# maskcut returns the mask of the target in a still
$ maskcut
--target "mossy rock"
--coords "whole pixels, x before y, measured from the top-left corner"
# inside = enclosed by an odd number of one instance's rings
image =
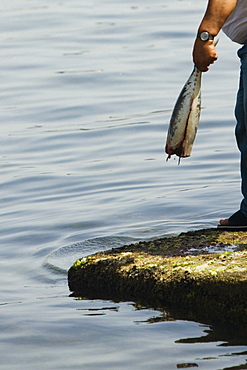
[[[174,307],[185,310],[189,314],[211,323],[219,321],[236,325],[247,325],[247,232],[223,232],[217,229],[206,229],[193,232],[183,233],[178,236],[161,238],[145,242],[141,242],[102,252],[77,260],[69,270],[68,275],[69,288],[77,296],[93,298],[111,299],[117,301],[135,301],[153,307]],[[217,248],[221,252],[209,253]]]

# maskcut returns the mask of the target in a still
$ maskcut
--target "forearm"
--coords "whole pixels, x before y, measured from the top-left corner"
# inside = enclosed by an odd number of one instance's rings
[[[214,36],[218,34],[225,22],[236,6],[237,0],[208,0],[208,5],[204,16],[202,20],[198,29],[198,32],[206,31],[210,34]],[[200,71],[205,72],[209,69],[209,65],[213,63],[218,58],[213,40],[203,41],[197,37],[194,44],[193,53],[193,60],[195,65]]]
[[[209,0],[207,8],[204,16],[198,30],[199,32],[204,31],[206,31],[213,35],[217,35],[224,24],[226,20],[236,6],[237,0]]]

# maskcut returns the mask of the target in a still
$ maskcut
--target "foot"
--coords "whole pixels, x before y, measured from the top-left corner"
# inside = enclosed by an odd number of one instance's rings
[[[226,219],[221,219],[218,226],[219,228],[229,230],[247,230],[247,216],[245,216],[240,210],[236,212],[233,215]]]
[[[219,221],[220,225],[225,226],[227,226],[229,222],[229,221],[228,217],[227,219],[222,219]]]

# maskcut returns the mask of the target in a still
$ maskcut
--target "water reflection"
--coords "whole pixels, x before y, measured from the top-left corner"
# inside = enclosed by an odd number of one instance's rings
[[[236,346],[240,346],[247,345],[247,328],[242,328],[230,326],[213,324],[215,325],[208,326],[201,324],[203,331],[204,335],[197,337],[192,337],[179,339],[174,342],[177,343],[189,344],[206,343],[217,343],[217,346],[224,347]],[[155,323],[168,321],[185,320],[185,313],[176,313],[176,311],[164,310],[160,316],[151,317],[145,321],[148,323]],[[247,362],[247,350],[236,352],[231,352],[221,355],[222,356],[245,356]],[[196,367],[200,366],[196,363],[185,363],[183,364],[177,364],[177,368],[186,368]],[[247,364],[245,363],[238,366],[224,368],[223,370],[247,369]],[[219,359],[220,356],[217,357],[207,357],[199,358],[196,360],[210,361],[208,360]],[[139,305],[139,309],[141,309]]]
[[[215,323],[208,326],[207,324],[200,324],[205,334],[199,337],[189,338],[185,338],[177,340],[176,339],[176,343],[192,344],[201,343],[210,343],[217,342],[219,346],[232,346],[247,345],[247,327],[239,328],[239,326],[234,327],[231,323],[228,327],[225,323],[223,324],[217,324]],[[161,314],[157,316],[153,316],[144,321],[145,322],[150,324],[171,321],[185,320],[192,321],[191,314],[184,310],[179,310],[170,308],[162,309],[160,307]],[[147,306],[143,306],[137,303],[138,304],[133,304],[136,309],[147,309]],[[247,354],[246,350],[245,352],[236,354]],[[197,321],[196,317],[194,317],[193,321]]]
[[[149,306],[133,302],[118,302],[98,300],[94,300],[83,297],[77,297],[76,301],[83,304],[83,308],[77,308],[77,311],[84,317],[108,316],[112,319],[111,326],[117,324],[120,331],[122,326],[127,330],[126,335],[131,338],[135,331],[138,337],[146,325],[152,327],[160,346],[164,343],[164,348],[173,348],[170,346],[175,346],[172,351],[176,351],[176,345],[180,348],[181,355],[177,364],[174,356],[174,366],[179,369],[186,368],[193,368],[198,367],[204,369],[224,370],[247,369],[247,352],[246,348],[247,340],[247,333],[246,329],[240,332],[239,328],[235,328],[231,326],[202,323],[192,320],[184,310],[176,310],[169,308],[156,308],[154,309]],[[129,311],[132,307],[132,313],[128,312],[127,317],[124,311],[127,306]],[[152,348],[152,339],[151,332],[149,332],[150,345]],[[133,320],[131,327],[125,318]],[[187,331],[187,337],[177,339],[177,336],[185,335]],[[236,364],[230,367],[231,362]],[[169,368],[164,365],[164,369],[171,369]],[[114,312],[117,316],[111,316]],[[137,327],[133,330],[133,325]],[[185,361],[180,361],[183,357]],[[167,360],[170,356],[166,355]]]

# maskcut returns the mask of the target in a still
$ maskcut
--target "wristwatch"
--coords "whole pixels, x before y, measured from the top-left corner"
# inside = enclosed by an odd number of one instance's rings
[[[206,31],[201,31],[203,32],[198,32],[197,37],[201,39],[203,41],[214,40],[214,38],[215,36]]]

